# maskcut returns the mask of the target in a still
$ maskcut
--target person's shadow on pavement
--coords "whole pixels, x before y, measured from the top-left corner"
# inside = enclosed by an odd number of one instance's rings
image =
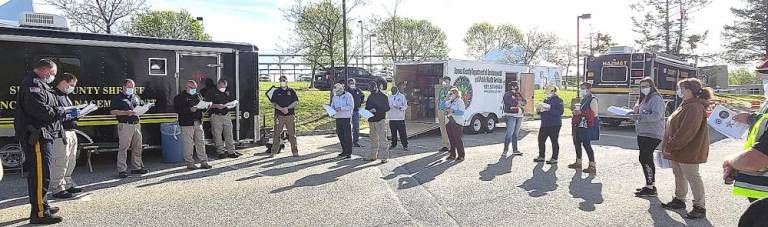
[[[556,173],[557,165],[551,165],[547,171],[544,171],[543,168],[544,163],[540,162],[534,167],[532,177],[524,182],[518,187],[523,189],[528,192],[530,197],[539,197],[547,195],[547,193],[556,190],[558,186]]]
[[[317,186],[334,182],[339,180],[338,178],[347,174],[369,167],[379,165],[381,165],[377,163],[372,165],[365,165],[373,162],[366,161],[360,158],[356,159],[349,159],[340,161],[334,166],[330,167],[331,171],[326,172],[317,174],[311,174],[301,178],[296,181],[293,185],[276,189],[271,191],[270,193],[279,193],[287,191],[295,188],[304,187]]]
[[[415,187],[431,181],[446,171],[447,169],[456,164],[456,162],[451,162],[443,160],[447,153],[434,153],[434,154],[397,166],[392,172],[386,176],[381,178],[385,180],[390,180],[402,175],[410,175],[410,177],[402,177],[398,179],[398,189],[406,189]]]
[[[601,204],[605,201],[602,195],[602,183],[595,183],[591,182],[595,179],[595,176],[590,174],[587,178],[582,178],[582,172],[578,170],[575,172],[571,182],[569,186],[569,191],[573,198],[580,198],[584,200],[579,203],[579,209],[583,211],[595,211],[596,209],[595,204]]]
[[[481,171],[479,179],[483,181],[493,181],[497,177],[511,172],[512,164],[513,160],[515,156],[514,155],[510,156],[506,156],[508,152],[503,152],[500,156],[497,162],[493,164],[488,164],[485,170]]]

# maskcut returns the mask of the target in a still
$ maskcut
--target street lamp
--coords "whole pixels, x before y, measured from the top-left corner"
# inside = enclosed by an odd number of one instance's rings
[[[356,58],[356,63],[359,58],[364,65],[364,57],[363,59],[364,53],[364,39],[363,22],[362,20],[358,20],[361,32],[360,34],[361,40],[361,46],[358,58]],[[359,66],[360,66],[359,62],[358,65]]]
[[[588,14],[584,14],[577,16],[577,35],[576,39],[577,43],[576,45],[577,71],[576,69],[577,75],[577,82],[576,86],[579,87],[580,85],[580,76],[581,78],[580,69],[580,60],[581,62],[580,55],[580,20],[583,19],[589,19],[591,18],[591,14],[587,13]],[[577,98],[580,98],[580,95],[578,91],[577,94]]]
[[[372,73],[373,69],[372,54],[373,45],[372,47],[372,41],[376,36],[376,34],[372,34],[374,33],[370,34],[369,43],[369,63],[370,61],[369,67],[369,69]]]

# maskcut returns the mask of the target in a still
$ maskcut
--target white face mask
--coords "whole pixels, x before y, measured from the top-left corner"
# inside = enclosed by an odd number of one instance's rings
[[[651,88],[641,88],[641,93],[645,95],[647,95],[651,92]]]
[[[65,92],[68,94],[72,94],[75,90],[75,87],[73,86],[69,86],[66,90]]]
[[[356,89],[356,85],[354,84],[350,84],[349,87],[351,89]]]
[[[281,81],[280,83],[280,87],[284,88],[287,87],[287,82]]]
[[[221,92],[225,92],[226,91],[226,87],[222,87],[224,88],[219,88],[217,89]]]
[[[47,78],[46,78],[45,82],[49,84],[53,82],[55,79],[55,75],[51,75]]]
[[[125,90],[125,94],[128,95],[133,95],[135,91],[135,88],[126,88]]]
[[[583,96],[587,96],[589,94],[588,90],[582,89],[580,91],[580,95]]]
[[[554,93],[550,92],[548,92],[547,95],[548,98],[550,98],[554,96]]]
[[[451,99],[449,100],[453,100],[457,99],[457,95],[453,94],[451,94],[449,98]]]
[[[678,89],[677,92],[677,96],[681,98],[683,98],[684,94],[682,89]]]

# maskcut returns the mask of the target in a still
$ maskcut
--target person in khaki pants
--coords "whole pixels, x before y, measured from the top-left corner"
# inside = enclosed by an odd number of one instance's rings
[[[231,109],[224,105],[234,100],[226,91],[228,82],[222,79],[217,82],[216,89],[208,92],[208,97],[203,97],[213,103],[209,112],[210,116],[212,136],[217,149],[218,157],[220,159],[227,158],[236,158],[242,155],[237,152],[234,145],[232,120],[229,114]]]
[[[439,126],[441,134],[442,144],[442,148],[438,151],[445,152],[449,151],[450,144],[447,131],[447,124],[445,112],[443,111],[445,108],[445,102],[449,96],[448,91],[454,87],[450,85],[451,77],[442,77],[440,80],[440,84],[437,90],[437,95],[435,99],[437,109],[436,109]]]
[[[282,141],[280,137],[283,128],[287,129],[288,138],[291,145],[291,149],[293,156],[298,156],[298,151],[295,133],[295,108],[298,104],[298,97],[295,91],[287,86],[287,78],[284,76],[280,76],[280,89],[278,89],[273,93],[271,101],[275,109],[275,115],[273,139],[273,143],[270,157],[274,157],[276,155],[280,148]]]
[[[135,82],[129,78],[124,81],[121,93],[116,95],[111,101],[110,113],[116,116],[118,123],[117,127],[119,139],[117,166],[118,173],[120,178],[124,178],[128,177],[127,168],[127,152],[130,147],[132,156],[132,174],[145,174],[149,172],[144,167],[142,160],[142,139],[141,126],[139,123],[139,118],[133,110],[135,108],[140,105],[141,101],[139,97],[135,92]]]
[[[373,113],[373,116],[368,119],[370,130],[370,139],[372,143],[372,150],[370,156],[368,157],[368,161],[375,161],[380,150],[387,152],[386,156],[382,158],[381,162],[385,164],[390,155],[389,152],[390,150],[387,144],[386,118],[386,114],[390,109],[388,98],[380,89],[379,85],[372,80],[369,84],[369,89],[371,93],[366,103],[365,109]]]
[[[82,188],[77,188],[71,177],[76,164],[78,140],[75,131],[77,124],[77,118],[73,119],[60,121],[64,130],[62,134],[62,138],[58,138],[54,139],[54,152],[52,160],[53,164],[51,171],[51,178],[49,190],[55,198],[65,199],[72,198],[75,193],[82,192]],[[53,92],[62,107],[72,107],[73,103],[69,97],[74,91],[77,83],[77,79],[73,74],[65,73],[54,80]]]
[[[187,81],[183,92],[178,95],[174,98],[174,108],[179,116],[178,120],[181,127],[181,137],[185,161],[188,169],[193,170],[200,168],[204,169],[210,169],[213,167],[208,164],[208,160],[205,148],[204,135],[202,120],[203,110],[195,107],[202,99],[197,92],[197,83],[192,80]],[[197,159],[201,164],[199,168],[195,165],[194,152]]]

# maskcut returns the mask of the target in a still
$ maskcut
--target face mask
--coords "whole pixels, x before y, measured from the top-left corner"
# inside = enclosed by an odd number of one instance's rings
[[[551,98],[552,97],[554,96],[554,93],[550,92],[548,94],[547,92],[547,97]]]
[[[197,93],[197,89],[193,88],[191,89],[187,92],[191,95],[195,95]]]
[[[641,88],[641,93],[645,95],[648,95],[650,93],[651,89],[652,88]]]
[[[72,94],[75,90],[75,87],[71,86],[67,88],[65,92],[68,94]]]
[[[135,90],[135,88],[126,88],[125,90],[125,94],[128,95],[133,95]]]
[[[45,82],[49,84],[53,82],[55,79],[55,75],[51,75],[47,78],[46,78]]]
[[[342,88],[338,88],[338,87],[334,89],[334,93],[338,96],[341,96],[343,94],[344,90]]]
[[[451,100],[455,100],[457,97],[457,95],[453,94],[451,94],[450,97]]]
[[[218,90],[221,92],[225,92],[226,91],[226,87],[222,88],[218,88]]]
[[[287,82],[281,81],[280,83],[280,87],[284,88],[287,87]]]
[[[580,91],[580,95],[583,96],[587,96],[589,94],[588,90],[583,89],[581,90]]]
[[[682,89],[678,89],[677,92],[677,96],[681,98],[683,98],[684,94]]]
[[[349,87],[351,89],[356,89],[356,85],[354,84],[350,84]]]

